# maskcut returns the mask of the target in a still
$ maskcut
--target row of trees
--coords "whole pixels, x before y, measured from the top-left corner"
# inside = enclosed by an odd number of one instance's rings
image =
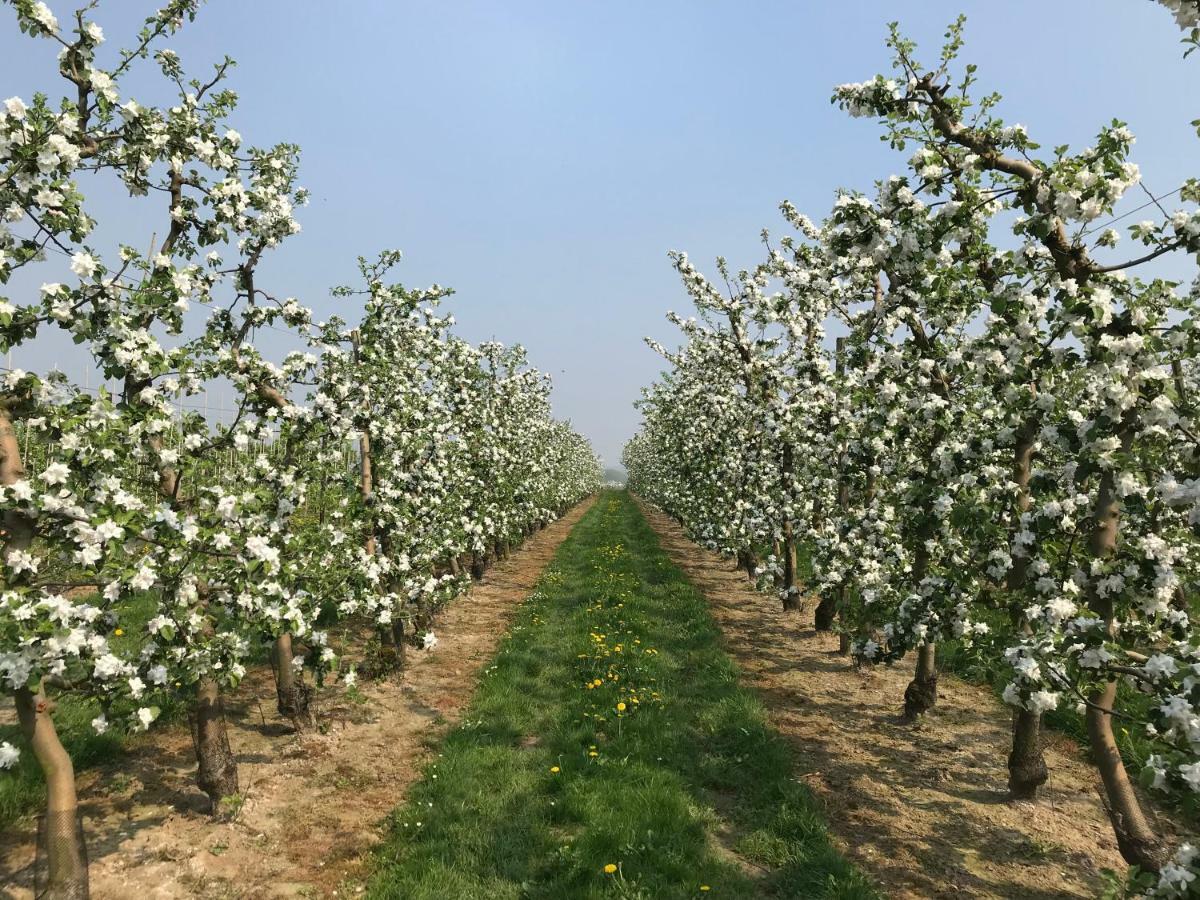
[[[108,387],[88,391],[59,374],[6,370],[0,393],[0,470],[4,585],[0,600],[0,691],[14,695],[24,739],[47,778],[48,895],[86,895],[72,761],[54,729],[54,698],[68,691],[99,699],[95,729],[150,727],[166,696],[179,696],[192,711],[199,784],[216,810],[238,790],[237,766],[226,732],[222,697],[241,680],[256,649],[269,644],[281,713],[304,728],[313,681],[336,671],[353,684],[355,666],[337,658],[325,635],[334,622],[366,623],[386,660],[397,658],[437,607],[459,593],[493,561],[596,488],[601,472],[587,441],[550,415],[548,378],[530,367],[521,348],[470,344],[451,333],[453,318],[438,312],[446,289],[411,290],[387,281],[398,253],[360,262],[364,285],[335,291],[364,310],[357,328],[336,320],[316,324],[300,302],[272,294],[259,271],[264,255],[299,230],[298,147],[251,147],[227,124],[237,98],[224,84],[232,60],[222,60],[207,79],[189,79],[178,56],[157,44],[196,16],[197,0],[173,0],[148,20],[131,47],[99,59],[104,34],[87,7],[62,24],[42,2],[11,0],[20,30],[58,46],[63,96],[10,97],[0,107],[0,283],[14,290],[0,300],[0,349],[34,359],[47,332],[65,332]],[[151,58],[176,96],[173,106],[143,104],[122,92],[123,79]],[[219,424],[182,408],[215,383],[234,393],[233,420]],[[115,182],[135,201],[110,224],[93,218],[85,194]],[[253,340],[268,330],[287,332],[295,351],[274,362]],[[314,491],[335,499],[314,515],[305,500]],[[128,234],[128,222],[162,218],[140,235]],[[13,765],[20,749],[2,744],[0,766]],[[357,444],[358,466],[346,466],[347,447]]]
[[[766,260],[734,274],[721,260],[717,282],[699,273],[683,253],[672,257],[699,316],[671,316],[686,338],[677,352],[657,346],[671,368],[643,397],[644,427],[624,451],[631,487],[679,519],[699,542],[735,557],[760,584],[777,586],[785,610],[800,606],[796,548],[817,597],[816,627],[842,631],[844,648],[868,664],[916,657],[903,712],[915,719],[937,702],[938,645],[952,640],[1012,671],[1003,697],[1014,708],[1010,782],[1013,797],[1032,799],[1048,774],[1039,739],[1043,713],[1069,703],[1083,710],[1111,822],[1138,889],[1162,897],[1197,891],[1200,860],[1190,844],[1171,852],[1143,809],[1113,734],[1116,716],[1158,745],[1141,775],[1144,784],[1191,803],[1200,789],[1200,639],[1192,623],[1200,547],[1197,307],[1200,286],[1147,276],[1159,258],[1200,259],[1200,180],[1144,204],[1150,217],[1128,228],[1133,251],[1118,253],[1121,234],[1104,221],[1141,176],[1129,156],[1134,137],[1119,120],[1102,127],[1092,147],[1043,151],[1022,126],[1000,120],[996,93],[975,99],[976,67],[958,65],[963,22],[957,21],[932,68],[917,62],[914,45],[891,26],[892,74],[838,87],[832,100],[852,115],[877,118],[891,147],[911,153],[905,173],[879,181],[873,197],[845,190],[819,225],[784,204],[794,235],[774,241],[764,232]],[[1170,3],[1191,39],[1199,19],[1190,4]]]

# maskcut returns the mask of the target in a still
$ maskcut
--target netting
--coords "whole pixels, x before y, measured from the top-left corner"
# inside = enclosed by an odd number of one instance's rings
[[[49,813],[39,818],[37,850],[35,864],[35,897],[39,900],[86,900],[89,894],[88,875],[88,863],[81,817],[75,811],[63,813]]]

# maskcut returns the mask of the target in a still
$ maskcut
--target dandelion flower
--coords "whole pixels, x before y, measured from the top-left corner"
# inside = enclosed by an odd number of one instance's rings
[[[617,870],[617,865],[610,863],[604,866],[603,871],[607,874],[614,874]]]
[[[625,702],[619,702],[616,706],[617,712],[624,712],[627,708]]]
[[[556,765],[557,766],[554,766],[550,767],[550,772],[556,774],[560,772],[560,767]]]

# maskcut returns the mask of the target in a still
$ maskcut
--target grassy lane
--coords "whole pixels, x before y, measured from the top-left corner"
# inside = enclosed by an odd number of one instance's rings
[[[874,897],[866,879],[831,846],[822,815],[805,789],[794,781],[791,752],[766,723],[760,704],[738,684],[735,666],[719,647],[718,633],[702,597],[660,550],[655,536],[626,494],[605,493],[563,544],[484,676],[469,712],[393,819],[392,833],[381,852],[370,895],[383,898],[607,898],[740,897]]]

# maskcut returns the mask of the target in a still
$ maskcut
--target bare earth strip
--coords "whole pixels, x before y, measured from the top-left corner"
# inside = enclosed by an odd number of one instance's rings
[[[1098,778],[1071,741],[1053,734],[1046,756],[1052,777],[1037,804],[1008,802],[1006,786],[1011,714],[989,690],[942,676],[937,707],[916,727],[899,722],[903,691],[910,678],[907,661],[894,668],[856,671],[849,659],[838,654],[836,636],[814,632],[810,609],[796,617],[781,612],[777,599],[753,590],[728,561],[693,544],[670,517],[638,500],[666,552],[707,597],[731,655],[767,707],[773,724],[796,747],[806,771],[798,774],[824,802],[838,846],[881,883],[888,896],[899,898],[983,897],[1026,898],[1097,897],[1103,869],[1125,870],[1097,792]]]
[[[385,817],[399,803],[446,731],[456,722],[473,693],[480,668],[491,659],[516,610],[535,584],[561,542],[592,503],[587,500],[531,539],[438,616],[435,626],[440,642],[432,652],[411,651],[403,677],[359,686],[369,702],[360,706],[345,703],[333,709],[334,725],[328,734],[296,738],[278,720],[269,672],[247,680],[229,705],[230,740],[238,756],[245,804],[234,823],[215,823],[202,813],[205,800],[194,785],[194,759],[187,728],[176,727],[154,732],[123,761],[120,769],[81,776],[81,803],[89,845],[91,887],[94,900],[182,898],[352,897],[362,889]],[[0,898],[22,900],[31,897],[35,831],[32,825],[0,839]]]

